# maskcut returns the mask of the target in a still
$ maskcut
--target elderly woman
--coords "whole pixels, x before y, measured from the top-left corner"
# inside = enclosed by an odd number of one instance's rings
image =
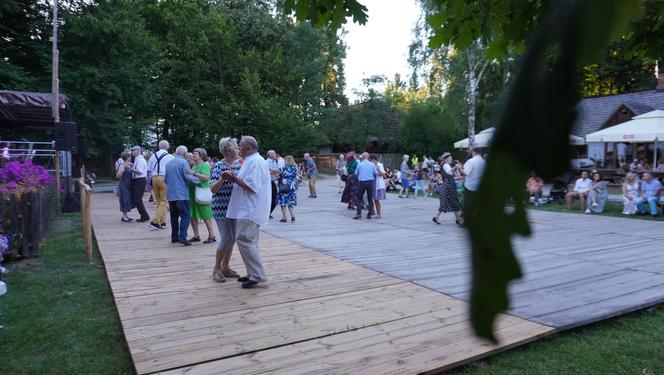
[[[623,199],[623,215],[635,215],[637,211],[636,200],[638,196],[639,192],[639,184],[636,178],[635,173],[629,172],[626,176],[625,180],[622,185]]]
[[[287,207],[291,217],[290,221],[295,223],[295,208],[297,205],[297,177],[298,179],[296,164],[292,155],[287,155],[285,158],[285,165],[281,169],[279,186],[283,185],[288,186],[288,191],[279,193],[277,197],[277,203],[281,206],[282,216],[281,222],[287,222]]]
[[[189,206],[191,221],[191,226],[195,235],[188,242],[200,242],[201,240],[199,233],[199,220],[203,220],[208,230],[208,237],[204,244],[216,242],[216,239],[212,225],[212,214],[211,203],[196,203],[196,188],[210,189],[210,179],[211,173],[209,164],[205,161],[207,158],[207,152],[202,148],[195,148],[192,153],[192,159],[194,163],[192,167],[192,174],[202,181],[199,185],[189,185]]]
[[[226,278],[240,278],[239,274],[231,269],[229,264],[235,240],[236,228],[236,220],[225,217],[234,185],[233,180],[223,180],[221,177],[224,172],[230,171],[236,176],[241,167],[238,156],[239,149],[235,140],[227,137],[221,139],[219,143],[219,149],[224,158],[215,164],[210,181],[213,195],[212,202],[212,206],[213,216],[216,222],[218,230],[220,234],[220,241],[217,249],[213,274],[213,279],[218,282],[225,282]]]
[[[356,159],[354,151],[349,151],[346,157],[347,162],[346,166],[347,172],[347,178],[346,182],[345,187],[342,194],[341,202],[348,203],[348,209],[354,210],[355,208],[353,205],[356,199],[359,184],[357,176],[355,175],[355,171],[359,163]]]
[[[459,199],[455,182],[452,164],[453,164],[453,159],[450,153],[447,152],[442,155],[442,160],[443,164],[442,169],[436,179],[436,190],[439,194],[439,207],[437,212],[433,219],[436,224],[441,224],[440,219],[441,213],[454,212],[456,224],[460,226],[463,225],[462,210],[463,208]]]
[[[116,177],[119,181],[118,193],[120,208],[122,215],[121,222],[130,222],[134,219],[128,218],[128,212],[131,211],[132,206],[131,201],[131,185],[132,181],[131,154],[128,152],[122,152],[121,157],[122,163],[119,163],[116,174]]]
[[[592,186],[588,194],[587,201],[587,208],[585,212],[586,214],[595,213],[602,213],[604,209],[605,204],[608,199],[608,184],[606,181],[602,181],[601,176],[599,172],[594,172],[592,176]]]
[[[337,179],[338,193],[341,194],[344,186],[344,182],[341,178],[346,175],[346,162],[344,154],[340,154],[338,159],[336,163],[336,175]]]

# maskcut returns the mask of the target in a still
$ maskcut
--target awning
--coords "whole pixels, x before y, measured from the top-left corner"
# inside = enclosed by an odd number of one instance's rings
[[[52,103],[53,95],[49,93],[40,93],[0,90],[0,126],[13,128],[22,127],[50,128],[53,126],[52,107]],[[71,121],[68,98],[64,95],[59,95],[60,113],[60,122],[66,122]]]
[[[494,126],[480,132],[475,135],[475,147],[484,148],[489,146],[495,130]],[[575,135],[569,135],[570,145],[579,146],[585,145],[586,143],[583,138]],[[469,138],[464,139],[454,143],[454,147],[458,149],[462,149],[469,148]]]
[[[660,141],[664,141],[664,111],[660,110],[656,110],[634,117],[632,120],[586,135],[586,142],[614,142],[637,143],[646,143]]]

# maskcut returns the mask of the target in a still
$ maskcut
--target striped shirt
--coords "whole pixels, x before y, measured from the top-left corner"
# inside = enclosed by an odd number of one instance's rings
[[[213,196],[211,204],[214,218],[217,219],[221,219],[225,218],[234,184],[231,180],[226,180],[219,191],[215,194]],[[228,170],[232,170],[234,175],[237,175],[241,166],[239,160],[235,160],[231,167],[222,160],[217,163],[212,171],[210,181],[211,185],[217,182],[221,177],[222,173]]]

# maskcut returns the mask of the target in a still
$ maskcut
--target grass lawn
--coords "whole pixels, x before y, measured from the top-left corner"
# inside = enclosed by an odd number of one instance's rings
[[[606,201],[604,212],[601,214],[590,214],[592,215],[609,216],[627,218],[639,220],[664,221],[664,217],[661,214],[654,218],[648,214],[644,216],[632,215],[630,216],[622,215],[623,206],[622,202]],[[579,201],[574,201],[569,211],[564,211],[564,204],[560,204],[556,202],[552,202],[538,207],[532,205],[528,205],[529,209],[546,211],[561,212],[572,214],[584,214],[580,209]]]
[[[83,248],[79,214],[62,214],[55,219],[42,250],[42,258],[12,263],[6,266],[12,270],[2,278],[8,285],[8,293],[0,298],[0,334],[0,374],[133,374],[134,370],[110,291],[97,249],[94,255],[94,265],[86,265],[83,260]]]
[[[452,374],[606,374],[638,374],[647,375],[664,374],[664,306],[646,310],[564,333],[526,345],[452,371]]]

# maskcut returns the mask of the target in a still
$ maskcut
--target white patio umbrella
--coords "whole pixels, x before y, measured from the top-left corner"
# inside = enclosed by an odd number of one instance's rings
[[[657,145],[659,140],[664,138],[664,111],[660,110],[656,110],[634,117],[632,120],[586,135],[586,142],[606,142],[639,143],[655,143],[654,165],[657,165]]]
[[[482,131],[475,136],[475,146],[481,148],[488,147],[493,136],[495,129],[493,126]],[[574,135],[570,135],[570,145],[579,146],[586,145],[585,140],[581,137]],[[454,147],[458,149],[469,148],[469,138],[464,139],[454,143]]]

